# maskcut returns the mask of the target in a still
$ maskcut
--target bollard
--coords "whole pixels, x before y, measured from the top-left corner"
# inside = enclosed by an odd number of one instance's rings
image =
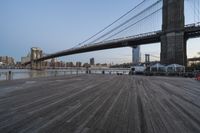
[[[86,69],[86,74],[89,74],[89,70],[87,66]]]
[[[196,79],[197,80],[199,80],[200,82],[200,74],[197,74]]]
[[[57,69],[54,74],[56,75],[54,75],[56,78],[57,74]]]
[[[102,71],[102,74],[105,74],[105,71]]]
[[[78,69],[77,67],[76,74],[77,76],[78,74]]]

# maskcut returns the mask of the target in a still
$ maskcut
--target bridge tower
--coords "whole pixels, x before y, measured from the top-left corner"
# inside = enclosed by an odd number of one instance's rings
[[[185,22],[184,9],[184,0],[163,0],[163,23],[162,28],[163,34],[161,37],[161,63],[166,64],[174,64],[174,63],[182,65],[187,65],[186,46],[186,40],[184,37],[184,31],[181,31],[181,29],[184,29]]]
[[[39,48],[34,47],[32,48],[31,49],[31,69],[36,69],[37,70],[41,69],[41,64],[43,63],[39,62],[35,62],[33,61],[42,57],[42,50]]]

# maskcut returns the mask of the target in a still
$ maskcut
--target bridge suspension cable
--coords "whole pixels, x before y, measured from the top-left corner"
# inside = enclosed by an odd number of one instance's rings
[[[199,5],[199,0],[193,0],[194,10],[194,23],[199,22],[199,16],[200,12]]]
[[[107,26],[105,27],[101,30],[87,39],[83,41],[77,45],[75,47],[79,46],[85,43],[98,35],[110,27],[123,18],[136,9],[143,4],[146,0],[144,0],[138,4],[130,10],[121,16],[113,22]]]
[[[100,40],[108,35],[112,33],[123,26],[135,19],[139,17],[140,16],[154,7],[162,1],[163,0],[159,0],[157,1],[143,10],[138,13],[137,14],[133,16],[129,19],[117,26],[104,34],[91,42],[88,44],[92,44]],[[138,21],[131,26],[128,27],[130,28],[131,27],[139,22],[140,22],[142,21]],[[108,37],[105,39],[103,40],[106,40],[112,37]],[[120,33],[125,30],[120,30],[122,31],[117,33]],[[126,28],[124,29],[129,29],[127,28]],[[144,20],[143,18],[142,20]]]
[[[157,10],[147,16],[146,16],[143,18],[128,26],[116,33],[110,36],[105,39],[104,40],[104,41],[108,40],[113,37],[126,30],[140,22],[148,18],[159,11],[163,9],[161,8]]]

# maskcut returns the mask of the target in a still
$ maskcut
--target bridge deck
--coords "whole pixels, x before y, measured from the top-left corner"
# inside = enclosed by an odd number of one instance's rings
[[[187,133],[200,133],[200,82],[190,79],[159,77],[144,77],[140,76],[136,77],[130,76],[90,75],[83,75],[81,76],[75,76],[32,79],[0,82],[0,132],[4,133],[9,132],[35,132],[58,133],[56,132],[70,133],[74,132],[91,133]]]

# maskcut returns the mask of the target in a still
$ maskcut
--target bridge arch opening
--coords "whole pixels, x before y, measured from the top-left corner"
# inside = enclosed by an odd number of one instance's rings
[[[141,45],[141,61],[144,62],[145,62],[145,54],[149,54],[150,58],[150,62],[160,62],[160,56],[161,48],[161,44],[159,43],[153,43],[155,44]]]
[[[187,42],[187,56],[188,60],[190,60],[192,58],[200,58],[200,38],[192,38],[194,39],[189,39]],[[197,60],[195,61],[194,59],[194,61],[188,61],[188,66],[192,65],[190,64],[193,63],[200,62]]]

